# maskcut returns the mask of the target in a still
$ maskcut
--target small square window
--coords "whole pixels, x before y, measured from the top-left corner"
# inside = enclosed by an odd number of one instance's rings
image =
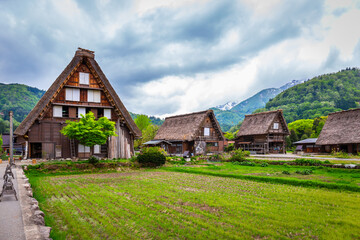
[[[274,129],[279,129],[279,123],[274,123],[273,128]]]
[[[80,84],[89,85],[89,73],[85,73],[81,72],[79,74],[79,82]]]

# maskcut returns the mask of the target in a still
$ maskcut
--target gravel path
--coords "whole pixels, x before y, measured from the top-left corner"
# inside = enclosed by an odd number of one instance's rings
[[[1,200],[0,205],[0,240],[25,240],[24,228],[21,209],[20,205],[20,201],[16,201],[14,195],[4,195]],[[3,182],[3,177],[7,163],[0,163],[0,191],[2,190]],[[19,198],[18,184],[16,178],[16,169],[13,167],[12,171],[16,179],[11,179],[14,184],[18,197]]]

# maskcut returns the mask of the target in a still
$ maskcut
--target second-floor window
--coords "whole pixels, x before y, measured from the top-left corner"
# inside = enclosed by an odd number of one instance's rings
[[[89,73],[79,72],[79,82],[80,84],[89,85]]]
[[[100,103],[101,101],[101,92],[98,90],[88,90],[88,102],[93,102]]]
[[[206,128],[205,126],[204,131],[204,136],[210,136],[210,128]]]
[[[274,129],[279,129],[279,123],[274,123],[273,128]]]
[[[80,89],[72,88],[66,88],[65,91],[65,99],[68,101],[80,101]]]

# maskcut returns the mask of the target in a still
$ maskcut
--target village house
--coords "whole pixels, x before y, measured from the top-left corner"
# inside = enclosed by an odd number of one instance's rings
[[[105,117],[115,122],[117,136],[110,137],[107,144],[99,146],[95,144],[93,154],[100,157],[117,158],[130,158],[134,152],[133,145],[134,139],[140,137],[141,133],[123,104],[98,64],[94,58],[94,52],[89,50],[79,48],[76,52],[72,60],[47,91],[28,115],[14,132],[17,136],[17,142],[25,146],[25,157],[50,159],[59,158],[86,158],[90,156],[90,148],[82,145],[75,141],[69,139],[59,132],[66,125],[65,120],[76,120],[90,111],[93,112],[96,118]]]
[[[285,137],[290,133],[283,115],[282,110],[277,110],[247,115],[246,115],[244,120],[237,134],[235,141],[235,148],[240,148],[249,151],[253,153],[263,154],[274,153],[286,153],[285,144]]]
[[[317,138],[309,138],[307,139],[301,140],[293,143],[293,145],[295,145],[296,146],[295,153],[299,154],[304,153],[318,153],[321,151],[321,147],[318,145],[316,145]]]
[[[321,151],[329,153],[333,151],[342,151],[350,153],[360,153],[360,109],[352,109],[354,110],[342,111],[329,114],[326,122],[316,142],[316,144],[321,146]]]
[[[170,154],[183,155],[181,154],[192,155],[201,155],[209,153],[213,153],[222,152],[224,149],[224,137],[219,124],[215,117],[214,112],[210,110],[187,114],[167,117],[153,140],[156,144],[162,143],[167,145],[164,149]],[[166,144],[167,141],[170,144]]]

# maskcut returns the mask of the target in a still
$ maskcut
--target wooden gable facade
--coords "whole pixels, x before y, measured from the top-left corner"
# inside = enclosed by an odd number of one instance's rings
[[[181,115],[166,118],[154,139],[155,140],[165,140],[171,143],[166,148],[169,154],[183,154],[187,152],[192,155],[200,155],[210,153],[222,152],[224,149],[224,137],[218,123],[212,110],[205,111]]]
[[[272,111],[246,115],[244,120],[237,134],[235,142],[235,147],[250,151],[251,152],[263,154],[272,153],[285,153],[285,137],[289,134],[289,130],[286,123],[281,110]]]
[[[47,91],[34,108],[14,132],[18,137],[18,142],[25,146],[25,157],[50,159],[61,158],[87,158],[90,154],[90,148],[83,146],[61,134],[60,130],[66,125],[65,120],[77,120],[90,111],[94,113],[95,118],[106,117],[116,123],[116,129],[117,137],[111,137],[106,145],[98,146],[94,146],[93,153],[99,157],[118,158],[128,158],[132,156],[134,152],[133,147],[133,140],[142,135],[129,114],[94,58],[94,52],[79,48],[76,52],[74,58]]]

